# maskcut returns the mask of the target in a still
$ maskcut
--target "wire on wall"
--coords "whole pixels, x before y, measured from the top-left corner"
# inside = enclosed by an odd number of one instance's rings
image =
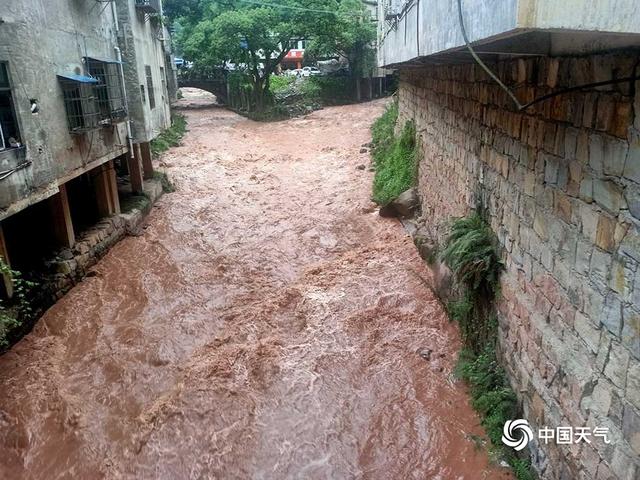
[[[597,82],[579,85],[562,89],[541,96],[523,105],[515,95],[479,57],[473,48],[468,38],[465,27],[462,11],[462,0],[457,0],[459,21],[461,32],[467,48],[475,61],[509,96],[515,104],[518,111],[523,111],[536,104],[557,96],[575,91],[595,88],[608,85],[630,82],[633,89],[633,81],[640,80],[640,76],[637,72],[640,65],[640,57],[634,68],[633,75],[628,77],[618,78]]]
[[[471,44],[468,38],[464,22],[462,10],[462,0],[457,0],[459,24],[460,26],[461,32],[467,48],[476,62],[510,97],[515,104],[518,110],[522,110],[524,106],[523,106],[515,95],[498,77],[480,58],[476,53]]]

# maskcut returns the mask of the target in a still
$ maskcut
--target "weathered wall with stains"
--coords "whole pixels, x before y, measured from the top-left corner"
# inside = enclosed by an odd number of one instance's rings
[[[170,52],[170,44],[168,33],[163,26],[160,14],[151,15],[141,11],[135,7],[135,2],[127,0],[117,0],[120,31],[119,43],[125,63],[124,67],[128,97],[129,112],[132,122],[134,143],[149,142],[171,125],[170,114],[170,96],[168,75],[174,75],[174,66],[166,59]],[[150,103],[146,72],[146,66],[151,68],[155,105],[153,109]]]
[[[44,0],[18,1],[0,0],[0,62],[7,62],[11,84],[13,100],[20,132],[20,140],[25,148],[0,151],[0,171],[8,170],[25,161],[32,161],[31,165],[0,181],[0,219],[58,192],[58,184],[126,152],[126,129],[124,124],[102,128],[80,135],[70,135],[68,126],[62,92],[57,78],[58,74],[85,72],[82,60],[86,55],[114,60],[117,43],[114,19],[110,8],[96,2],[69,0],[48,1]],[[31,113],[31,99],[37,99],[40,109],[36,116]]]
[[[506,94],[475,64],[402,70],[399,94],[400,121],[415,120],[423,154],[419,167],[419,188],[425,216],[435,240],[442,241],[449,219],[484,204],[492,227],[499,239],[506,267],[499,304],[501,355],[529,422],[536,427],[581,426],[609,428],[611,444],[595,441],[573,445],[533,444],[534,463],[544,478],[635,479],[640,475],[640,103],[639,84],[625,83],[559,95],[523,113],[515,112]],[[613,55],[515,60],[494,65],[500,77],[510,85],[521,99],[532,99],[554,89],[632,74],[638,53],[629,52]]]

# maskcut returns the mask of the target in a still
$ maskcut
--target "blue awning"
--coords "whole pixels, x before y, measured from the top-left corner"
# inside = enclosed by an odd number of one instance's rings
[[[82,83],[88,83],[95,84],[100,82],[92,77],[70,73],[68,74],[58,74],[58,78],[59,77],[64,80]]]
[[[117,60],[115,60],[107,59],[95,57],[85,57],[89,60],[100,62],[108,64],[121,64],[124,63]]]

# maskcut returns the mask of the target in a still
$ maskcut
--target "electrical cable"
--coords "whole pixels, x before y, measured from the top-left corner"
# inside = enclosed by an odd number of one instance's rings
[[[26,161],[22,163],[11,169],[2,171],[0,173],[0,181],[5,179],[7,178],[16,172],[27,167],[28,166],[32,164],[32,161]]]
[[[563,94],[590,88],[595,88],[603,86],[640,80],[640,76],[636,74],[640,58],[634,69],[634,74],[629,77],[615,79],[579,85],[558,90],[541,96],[523,105],[515,95],[479,57],[473,48],[468,38],[464,23],[462,11],[462,0],[457,0],[459,21],[461,32],[467,48],[478,65],[506,92],[516,105],[518,111],[523,111],[538,103]]]
[[[476,62],[510,97],[516,105],[518,110],[522,110],[523,106],[515,95],[481,59],[476,53],[471,44],[468,38],[464,22],[462,10],[462,0],[457,0],[459,24],[463,38],[470,53]]]

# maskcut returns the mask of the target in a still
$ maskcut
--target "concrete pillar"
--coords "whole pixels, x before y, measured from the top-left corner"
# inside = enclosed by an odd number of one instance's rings
[[[0,256],[6,265],[10,267],[10,261],[6,244],[4,236],[4,232],[1,223],[0,226]],[[13,295],[13,283],[11,275],[5,274],[2,277],[2,286],[7,298],[11,298]]]
[[[141,157],[141,150],[139,144],[134,144],[134,153],[133,158],[130,156],[128,156],[128,167],[132,192],[136,194],[143,194],[143,173]]]
[[[117,179],[116,172],[113,159],[105,164],[107,172],[107,180],[109,187],[113,204],[114,214],[118,214],[121,213],[118,190],[117,185]]]
[[[152,154],[150,144],[149,142],[145,142],[140,144],[141,157],[142,161],[144,179],[149,179],[153,178],[153,173]]]
[[[66,184],[59,185],[59,192],[53,196],[49,198],[49,204],[51,209],[53,224],[53,229],[56,240],[59,246],[72,248],[75,243],[75,237],[67,193]]]
[[[96,173],[93,178],[95,187],[98,211],[101,217],[110,216],[120,212],[116,181],[115,172],[112,160],[94,169]]]

